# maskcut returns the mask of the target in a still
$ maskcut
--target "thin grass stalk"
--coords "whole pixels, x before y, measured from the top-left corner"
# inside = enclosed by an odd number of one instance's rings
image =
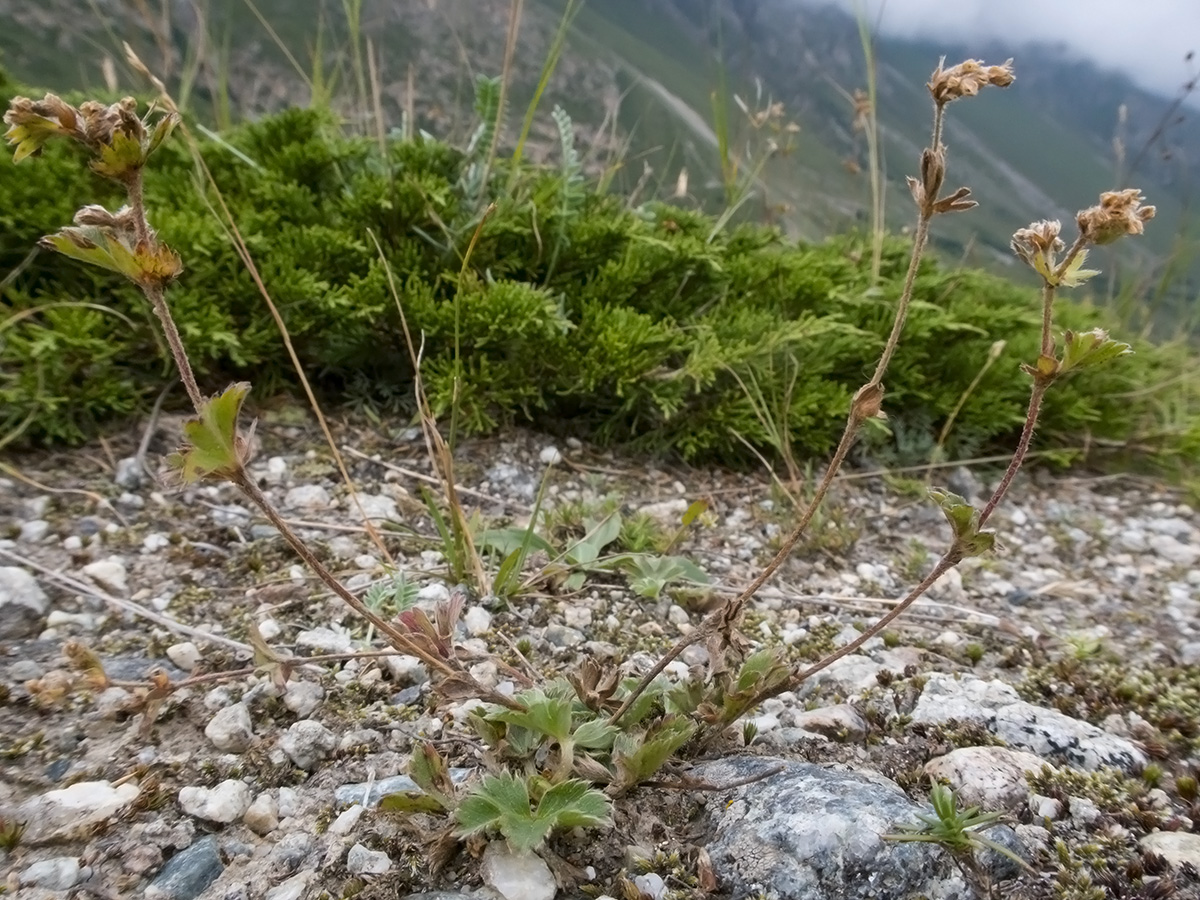
[[[868,154],[868,162],[871,197],[871,283],[879,283],[886,226],[884,214],[885,189],[879,143],[877,109],[877,73],[874,40],[866,21],[865,12],[859,8],[856,17],[859,36],[864,58],[869,108],[864,120]]]
[[[499,144],[506,108],[514,58],[524,4],[523,0],[511,0],[508,29],[506,37],[505,50],[500,82],[499,101],[497,107],[497,115],[487,153],[484,160],[480,182],[481,195],[477,199],[480,203],[486,193],[488,180]]]
[[[540,101],[561,57],[568,33],[583,4],[583,0],[568,0],[546,56],[533,97],[527,108],[512,159],[507,188],[511,192],[514,188],[518,177],[526,142]]]

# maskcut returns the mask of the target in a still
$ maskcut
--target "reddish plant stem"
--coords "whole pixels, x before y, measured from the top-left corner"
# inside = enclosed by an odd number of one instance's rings
[[[979,527],[985,525],[997,506],[1005,497],[1016,475],[1025,461],[1040,413],[1040,409],[1045,394],[1054,379],[1035,376],[1025,421],[1017,447],[1000,482],[980,514]]]

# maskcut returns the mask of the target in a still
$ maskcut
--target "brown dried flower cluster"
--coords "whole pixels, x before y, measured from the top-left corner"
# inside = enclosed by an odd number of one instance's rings
[[[1028,264],[1040,270],[1039,265],[1048,260],[1052,267],[1055,254],[1063,250],[1065,246],[1060,237],[1061,222],[1047,220],[1034,223],[1015,232],[1011,241],[1011,247],[1014,253]]]
[[[976,60],[967,60],[949,69],[944,69],[940,63],[927,86],[936,104],[942,106],[951,101],[966,96],[974,96],[983,86],[990,85],[1006,87],[1012,84],[1015,78],[1011,58],[1001,65],[988,66]]]
[[[14,98],[4,117],[4,122],[14,129],[29,128],[36,130],[53,129],[57,134],[74,139],[94,149],[111,144],[114,136],[118,131],[135,140],[141,140],[145,135],[145,125],[136,113],[137,101],[130,97],[107,106],[94,101],[87,101],[77,108],[53,94],[47,94],[41,102],[22,97]]]
[[[1140,234],[1144,232],[1144,223],[1156,215],[1155,206],[1141,206],[1144,198],[1139,189],[1131,188],[1125,190],[1100,194],[1100,203],[1077,214],[1077,222],[1080,232],[1089,243],[1101,245],[1110,243],[1125,235]]]
[[[48,141],[60,137],[77,141],[93,152],[92,168],[99,174],[123,182],[134,179],[148,157],[170,133],[179,120],[177,113],[167,113],[151,124],[152,109],[145,119],[138,117],[136,99],[126,98],[109,106],[91,100],[75,108],[54,94],[47,94],[40,102],[24,97],[13,98],[3,120],[9,127],[5,135],[6,141],[15,145],[14,162],[39,154]]]

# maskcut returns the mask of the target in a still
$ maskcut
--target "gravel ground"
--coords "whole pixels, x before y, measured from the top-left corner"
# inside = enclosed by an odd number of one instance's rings
[[[395,897],[424,887],[505,889],[499,851],[456,853],[434,878],[425,837],[384,814],[344,802],[367,784],[402,773],[414,736],[432,737],[464,771],[478,761],[461,725],[471,704],[434,704],[422,666],[403,656],[304,666],[284,692],[261,674],[222,675],[252,666],[247,629],[254,622],[271,647],[306,657],[361,648],[368,631],[299,566],[273,530],[229,487],[168,488],[140,471],[134,435],[64,453],[11,458],[19,477],[0,479],[0,822],[25,821],[26,832],[0,863],[19,896],[219,898]],[[1013,762],[975,757],[956,770],[954,753],[1008,748],[1061,764],[1066,773],[1123,773],[1122,796],[1107,808],[1096,782],[1029,782],[982,797],[1009,811],[1041,876],[1021,876],[1003,896],[1097,896],[1053,891],[1064,867],[1052,841],[1062,839],[1089,870],[1088,846],[1105,846],[1123,867],[1108,896],[1133,897],[1157,882],[1161,896],[1198,896],[1200,806],[1186,784],[1200,766],[1200,518],[1172,488],[1137,478],[1038,473],[1022,480],[994,518],[999,552],[961,565],[883,637],[752,715],[758,736],[741,752],[883,775],[923,803],[928,763],[968,794],[972,776]],[[476,678],[502,686],[505,673],[483,651],[522,652],[542,674],[573,672],[584,657],[644,668],[771,556],[791,515],[786,493],[761,474],[676,468],[519,431],[462,445],[458,465],[465,501],[489,527],[527,522],[542,480],[557,541],[580,535],[583,515],[617,509],[635,546],[670,538],[691,502],[706,499],[708,508],[671,548],[708,572],[712,589],[639,597],[622,574],[594,573],[579,591],[539,581],[510,605],[468,596],[462,644],[480,655]],[[395,564],[428,604],[451,594],[438,538],[421,496],[431,473],[419,434],[405,428],[386,435],[360,421],[339,426],[336,434],[366,513],[384,526],[386,553],[372,542],[316,428],[276,415],[261,424],[254,471],[269,493],[350,588],[364,592]],[[917,481],[851,473],[833,492],[809,539],[749,609],[744,632],[754,642],[785,645],[793,659],[815,659],[852,639],[928,570],[948,540],[948,527]],[[712,838],[717,805],[697,791],[644,790],[619,802],[612,832],[567,835],[553,843],[554,872],[566,896],[622,895],[625,874],[644,896],[741,896],[737,872],[722,873],[708,892],[670,894],[703,867],[696,849]],[[1067,743],[1010,730],[1014,710],[1027,708],[1094,730]],[[997,474],[958,468],[934,472],[934,481],[977,500]],[[157,699],[150,676],[156,668],[173,680],[212,674],[214,678]],[[146,455],[152,466],[174,443],[180,422],[167,419]],[[1192,839],[1171,851],[1144,843],[1155,834]],[[989,695],[951,696],[957,685],[992,685]],[[535,871],[519,890],[538,897]],[[684,654],[674,675],[703,660]]]

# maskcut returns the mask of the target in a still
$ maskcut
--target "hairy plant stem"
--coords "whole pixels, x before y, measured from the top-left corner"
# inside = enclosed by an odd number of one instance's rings
[[[853,641],[806,669],[796,671],[781,685],[764,691],[755,697],[750,708],[774,696],[793,689],[835,661],[853,652],[879,633],[914,603],[947,571],[957,565],[964,556],[956,544],[951,547],[930,572],[902,601]],[[1057,378],[1056,373],[1042,374],[1035,367],[1030,398],[1021,435],[1004,475],[980,513],[978,528],[982,528],[1005,496],[1027,457],[1045,395]],[[1042,357],[1055,358],[1055,348],[1052,330],[1056,284],[1087,242],[1081,234],[1055,269],[1053,278],[1044,280],[1042,292],[1043,314],[1041,353]]]
[[[980,513],[979,524],[981,528],[986,523],[998,505],[1005,497],[1017,473],[1023,465],[1030,446],[1040,412],[1042,402],[1048,389],[1053,382],[1053,378],[1036,377],[1032,388],[1025,421],[1019,441],[1014,453],[999,484]]]
[[[882,380],[898,345],[911,301],[915,279],[928,238],[930,223],[934,214],[928,203],[919,214],[908,268],[891,330],[871,379],[855,394],[844,430],[831,460],[796,525],[782,543],[775,556],[739,594],[709,616],[701,627],[674,645],[642,679],[608,721],[614,725],[658,675],[687,648],[719,633],[726,642],[740,619],[747,603],[789,557],[814,517],[845,460],[863,422],[873,414],[869,401],[874,398],[881,400],[883,393]],[[933,130],[933,147],[938,147],[942,127],[943,109],[937,106]]]
[[[854,652],[876,635],[902,614],[948,571],[959,563],[964,556],[957,547],[951,547],[918,585],[911,589],[905,597],[883,617],[864,631],[854,640],[805,669],[797,669],[782,683],[755,696],[747,708],[752,708],[777,695],[794,689],[810,677],[840,659]]]
[[[1025,421],[1017,447],[998,486],[980,514],[979,526],[983,526],[1006,495],[1016,475],[1026,459],[1045,394],[1056,379],[1056,374],[1042,374],[1035,372]],[[1053,279],[1044,279],[1042,290],[1042,316],[1041,357],[1055,358],[1055,345],[1053,335],[1053,308],[1056,295],[1056,284],[1088,242],[1081,232],[1061,262],[1055,267]]]
[[[142,290],[150,303],[163,329],[164,334],[191,402],[199,415],[205,401],[196,380],[180,336],[166,303],[163,289],[158,286],[143,285]]]
[[[167,306],[163,289],[160,285],[140,284],[142,290],[159,320],[190,400],[198,414],[204,401],[180,335]],[[137,168],[124,181],[132,219],[138,244],[149,247],[156,239],[149,226],[145,211],[143,191],[143,178],[141,170]]]

